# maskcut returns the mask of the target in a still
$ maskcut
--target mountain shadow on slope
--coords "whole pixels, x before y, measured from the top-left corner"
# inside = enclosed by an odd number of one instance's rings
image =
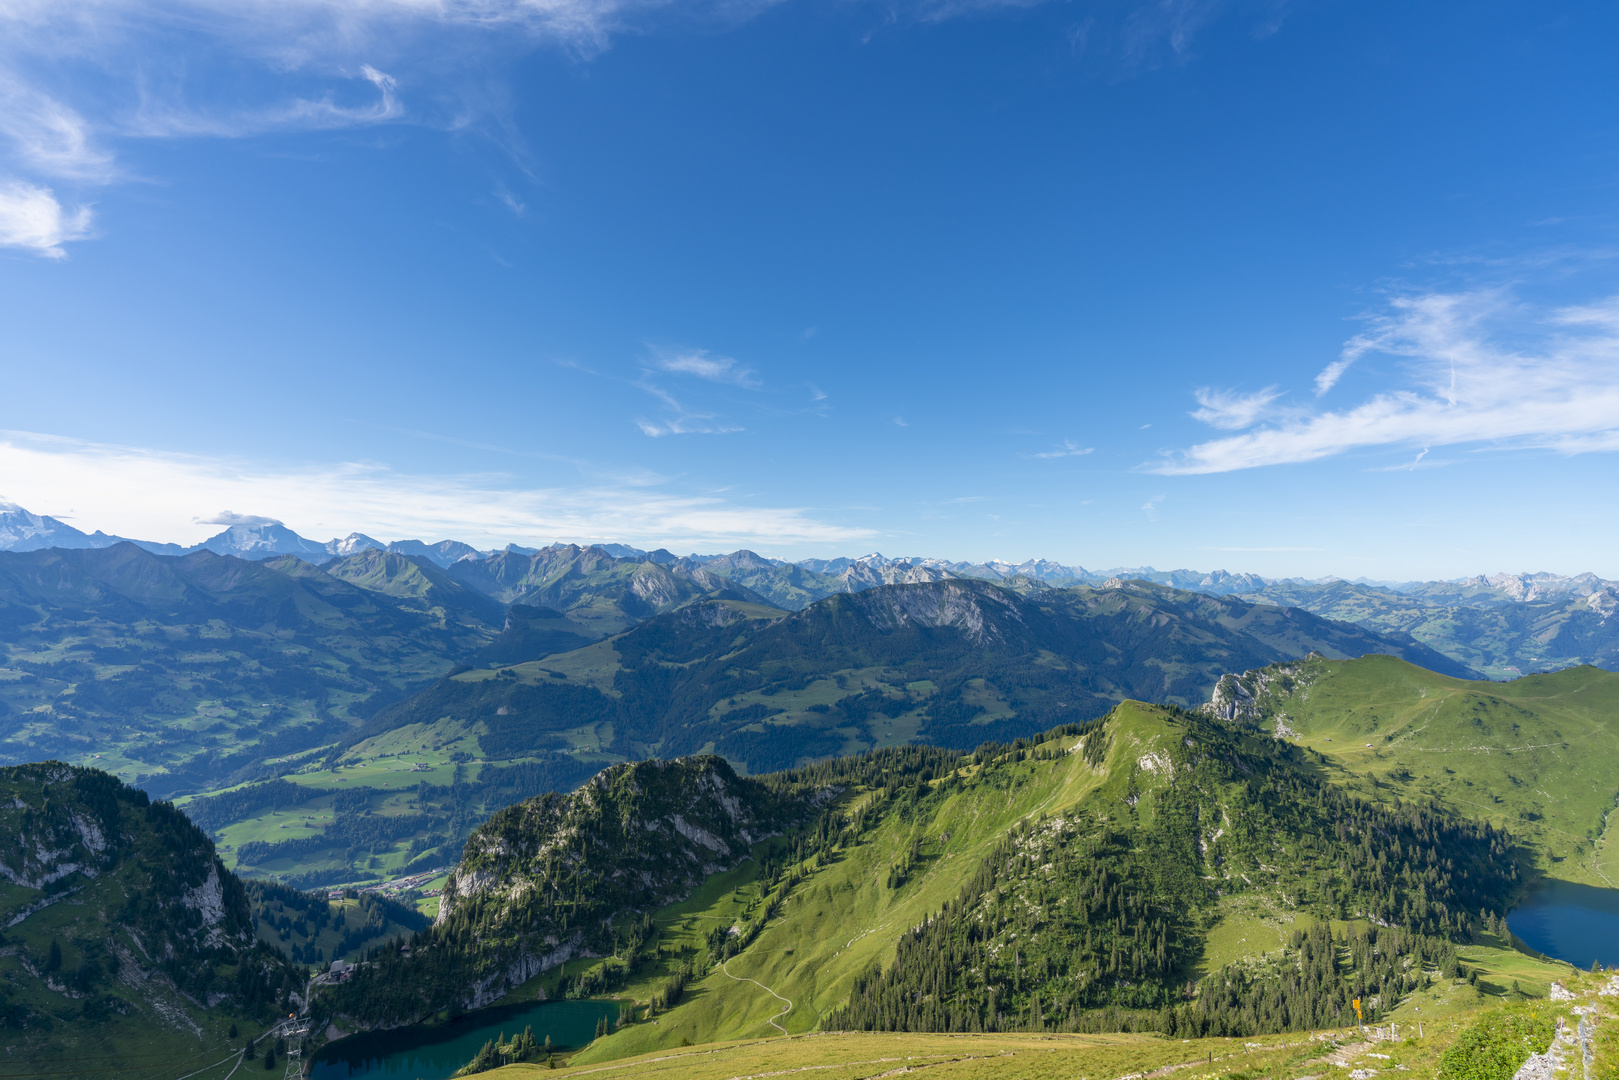
[[[409,701],[382,711],[351,742],[407,724],[449,721],[481,726],[484,751],[495,756],[560,744],[563,732],[585,725],[611,725],[613,752],[632,758],[715,750],[759,773],[819,756],[912,739],[965,749],[990,737],[1011,738],[1099,716],[1125,697],[1198,705],[1224,672],[1314,651],[1339,656],[1383,650],[1455,667],[1432,651],[1304,613],[1133,582],[1100,589],[1045,590],[1026,596],[984,581],[952,580],[836,595],[793,614],[722,600],[697,601],[646,621],[578,660],[555,656],[546,670],[530,667],[450,677]],[[574,677],[559,678],[556,669],[578,667]]]
[[[570,620],[561,611],[514,602],[507,610],[500,634],[489,644],[470,658],[470,662],[478,666],[516,664],[575,649],[592,643],[600,637]]]

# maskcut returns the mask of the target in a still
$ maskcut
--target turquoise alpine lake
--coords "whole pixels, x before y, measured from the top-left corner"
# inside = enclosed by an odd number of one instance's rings
[[[1513,934],[1530,947],[1552,958],[1588,969],[1594,961],[1606,966],[1619,965],[1619,889],[1603,888],[1544,878],[1530,889],[1523,903],[1508,915],[1508,924]]]
[[[510,1040],[531,1026],[535,1041],[542,1044],[547,1035],[558,1049],[579,1049],[593,1040],[599,1019],[616,1020],[621,1006],[616,1001],[564,1000],[485,1008],[433,1026],[403,1028],[354,1035],[329,1044],[315,1057],[310,1080],[352,1080],[359,1077],[382,1078],[400,1077],[406,1080],[446,1080],[473,1059],[484,1043],[492,1039]]]

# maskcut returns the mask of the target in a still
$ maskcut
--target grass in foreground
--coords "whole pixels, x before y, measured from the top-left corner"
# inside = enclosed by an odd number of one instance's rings
[[[1406,1065],[1408,1070],[1427,1069],[1440,1051],[1437,1040],[1412,1040],[1410,1044],[1373,1044],[1350,1031],[1182,1041],[1154,1035],[823,1033],[680,1048],[602,1064],[573,1066],[551,1072],[543,1065],[516,1065],[491,1075],[513,1078],[538,1074],[601,1078],[656,1076],[660,1080],[685,1080],[813,1074],[819,1080],[853,1080],[926,1070],[928,1077],[942,1080],[1098,1080],[1170,1073],[1192,1080],[1199,1077],[1292,1078],[1321,1073],[1333,1066],[1326,1058],[1336,1053],[1357,1065],[1366,1060],[1373,1066]],[[1393,1050],[1386,1059],[1367,1058],[1367,1051]]]
[[[542,1064],[514,1065],[488,1075],[508,1080],[537,1075],[606,1079],[655,1077],[659,1080],[731,1080],[813,1074],[816,1080],[857,1080],[925,1071],[932,1080],[1103,1080],[1174,1075],[1179,1080],[1301,1080],[1331,1075],[1366,1080],[1376,1075],[1438,1077],[1442,1080],[1509,1080],[1531,1050],[1544,1050],[1560,1022],[1570,1031],[1580,1022],[1576,1007],[1595,1023],[1593,1078],[1619,1076],[1619,1000],[1611,993],[1619,980],[1605,974],[1584,974],[1565,967],[1558,974],[1573,998],[1556,1001],[1512,995],[1495,999],[1462,982],[1449,990],[1467,991],[1465,1003],[1451,992],[1449,1010],[1432,995],[1420,996],[1427,1015],[1419,1024],[1416,997],[1401,1007],[1405,1017],[1391,1025],[1244,1038],[1182,1040],[1147,1034],[940,1034],[829,1032],[672,1048],[604,1062],[587,1053],[554,1070]],[[1553,1048],[1578,1076],[1578,1045],[1567,1040]],[[1534,1033],[1526,1045],[1504,1048],[1502,1034]]]

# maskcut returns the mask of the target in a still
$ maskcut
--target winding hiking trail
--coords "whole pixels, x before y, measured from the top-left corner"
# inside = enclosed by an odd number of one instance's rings
[[[785,1016],[793,1008],[793,1003],[770,988],[754,979],[735,976],[728,969],[728,961],[724,961],[721,966],[724,974],[736,981],[752,983],[784,1003],[784,1008],[766,1022],[773,1026],[784,1035],[788,1034],[787,1030],[776,1020]]]

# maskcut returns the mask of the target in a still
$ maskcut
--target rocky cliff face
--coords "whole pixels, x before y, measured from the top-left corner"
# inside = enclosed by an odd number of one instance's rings
[[[546,794],[500,811],[469,838],[460,861],[444,887],[438,924],[450,923],[475,897],[480,904],[510,908],[529,894],[544,894],[594,876],[596,889],[607,887],[626,908],[662,906],[712,874],[740,863],[754,843],[778,830],[777,815],[768,812],[773,801],[760,783],[739,777],[722,757],[699,756],[614,766],[598,774],[572,794]]]
[[[976,645],[1004,639],[1001,623],[1024,623],[1019,601],[1016,595],[983,582],[957,580],[937,583],[927,589],[880,589],[858,593],[845,601],[880,630],[892,630],[907,626],[957,629]]]
[[[1267,700],[1271,687],[1277,687],[1285,693],[1308,687],[1312,680],[1305,672],[1304,661],[1271,665],[1239,674],[1225,674],[1217,683],[1210,699],[1199,711],[1226,721],[1247,725],[1257,725],[1270,717],[1272,711]],[[1277,736],[1289,734],[1284,714],[1277,716]],[[1318,654],[1312,653],[1305,661],[1319,658]]]
[[[0,770],[0,880],[9,885],[0,899],[0,925],[7,933],[0,954],[0,1007],[15,994],[14,1013],[49,1030],[47,1017],[70,1011],[88,1023],[143,1014],[159,1025],[196,1032],[201,1011],[229,1001],[238,1015],[252,1015],[281,1006],[286,992],[301,985],[282,959],[255,942],[245,889],[218,859],[209,838],[172,805],[154,801],[105,773],[52,761]]]
[[[478,927],[485,946],[475,977],[469,981],[467,1006],[487,1004],[525,979],[577,956],[599,954],[602,923],[626,914],[646,912],[688,896],[708,875],[736,867],[757,841],[780,832],[799,808],[757,781],[739,777],[723,758],[707,755],[612,766],[571,794],[547,794],[502,810],[471,835],[443,891],[436,928],[452,937],[465,927]]]

